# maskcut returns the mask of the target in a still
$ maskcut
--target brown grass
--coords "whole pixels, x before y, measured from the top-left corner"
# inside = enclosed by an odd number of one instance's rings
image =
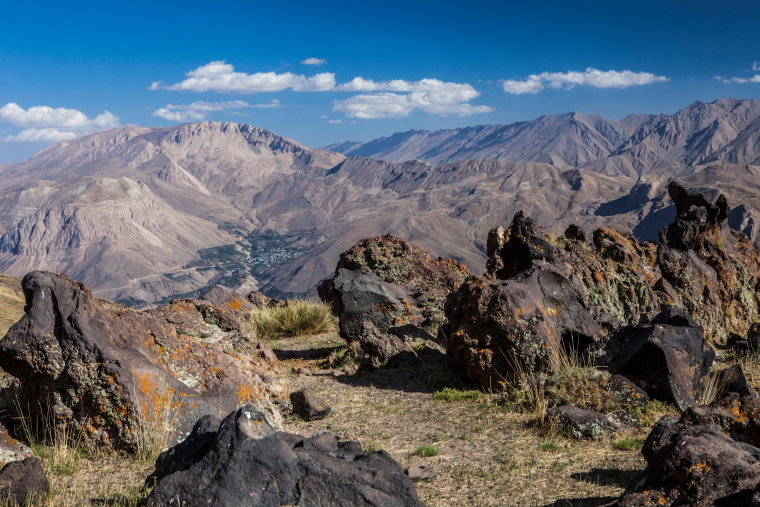
[[[17,278],[4,275],[0,275],[0,338],[4,337],[10,327],[20,319],[24,314],[25,299],[21,287],[21,280]]]
[[[250,320],[258,338],[270,340],[281,337],[296,337],[321,334],[335,329],[335,319],[332,314],[330,306],[320,301],[314,301],[294,300],[283,306],[252,310]]]
[[[333,413],[325,420],[312,422],[290,419],[285,422],[285,431],[309,435],[326,428],[373,449],[384,449],[405,467],[417,460],[424,460],[439,467],[440,473],[436,479],[415,484],[421,499],[429,506],[547,505],[568,500],[574,505],[600,505],[620,495],[626,487],[634,483],[645,464],[640,453],[619,449],[615,443],[622,438],[643,439],[649,430],[641,429],[598,442],[580,442],[531,427],[533,415],[515,412],[502,404],[500,395],[465,396],[448,403],[433,394],[447,387],[463,388],[451,374],[437,366],[427,366],[422,368],[381,370],[362,376],[304,376],[286,375],[281,380],[289,391],[309,386],[333,406]],[[425,445],[441,451],[437,456],[421,458],[417,450]],[[308,338],[289,341],[288,347],[308,347]],[[320,359],[311,363],[310,370],[319,369]]]

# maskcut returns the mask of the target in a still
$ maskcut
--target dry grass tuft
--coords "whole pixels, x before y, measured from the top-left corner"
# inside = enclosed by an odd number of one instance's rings
[[[264,339],[273,339],[281,337],[296,337],[310,335],[315,335],[331,331],[335,328],[335,319],[328,304],[317,301],[291,300],[287,305],[262,309],[253,310],[250,317],[251,323],[259,338]]]

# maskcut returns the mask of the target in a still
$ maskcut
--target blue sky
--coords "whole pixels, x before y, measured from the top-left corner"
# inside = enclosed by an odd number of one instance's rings
[[[322,1],[263,2],[246,0],[165,2],[4,2],[0,38],[0,163],[20,162],[51,142],[119,125],[164,126],[202,119],[250,123],[315,147],[350,139],[363,141],[409,129],[438,129],[481,124],[510,123],[574,110],[618,119],[631,112],[672,113],[696,100],[709,101],[725,97],[760,99],[760,1],[556,1],[530,2],[492,1]]]

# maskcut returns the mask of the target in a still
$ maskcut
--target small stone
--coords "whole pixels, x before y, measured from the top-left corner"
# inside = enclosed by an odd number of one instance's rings
[[[407,473],[411,481],[416,482],[424,480],[429,480],[438,476],[438,468],[431,464],[419,461],[414,463],[408,468]]]
[[[293,412],[301,417],[305,420],[309,421],[322,419],[329,415],[332,409],[327,403],[310,389],[305,388],[298,391],[291,393],[290,398],[293,408]]]
[[[312,372],[308,369],[303,367],[293,367],[292,370],[293,373],[298,375],[311,376]]]

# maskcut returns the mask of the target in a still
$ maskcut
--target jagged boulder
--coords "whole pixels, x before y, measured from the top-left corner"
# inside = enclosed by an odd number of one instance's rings
[[[731,439],[717,425],[683,425],[670,417],[660,421],[646,441],[644,455],[649,463],[641,480],[622,495],[612,506],[619,507],[629,507],[651,505],[662,505],[666,506],[683,505],[706,507],[716,505],[747,505],[760,481],[760,449]]]
[[[49,488],[49,483],[40,459],[36,457],[27,457],[27,458],[10,462],[0,469],[0,500],[5,505],[35,505],[45,497]]]
[[[80,432],[85,443],[130,450],[136,447],[142,435],[159,425],[182,439],[201,415],[230,410],[241,403],[253,403],[265,411],[275,425],[279,424],[279,414],[269,401],[263,382],[250,372],[261,360],[242,353],[228,353],[225,343],[201,336],[191,337],[177,332],[179,323],[162,318],[161,311],[141,312],[94,296],[86,286],[66,276],[43,272],[31,272],[22,281],[27,304],[25,316],[10,329],[5,339],[0,340],[0,367],[20,381],[20,399],[27,402],[23,408],[40,421],[54,420],[59,424],[71,425]]]
[[[702,195],[688,190],[674,180],[668,187],[668,191],[676,206],[677,217],[675,221],[661,231],[657,252],[657,262],[664,279],[670,283],[676,292],[675,304],[687,310],[715,341],[724,342],[731,331],[745,334],[751,323],[757,319],[760,302],[760,256],[757,250],[744,234],[731,230],[728,226],[729,205],[725,197],[720,194],[713,203]]]
[[[319,293],[322,300],[330,303],[339,318],[339,333],[349,344],[358,340],[363,336],[365,322],[369,322],[382,333],[388,333],[390,328],[406,324],[422,324],[424,318],[415,303],[416,292],[414,287],[382,281],[376,274],[340,268],[333,279],[327,280],[319,286]]]
[[[263,506],[295,505],[320,507],[354,505],[381,506],[422,506],[414,487],[401,466],[384,451],[365,453],[357,441],[340,442],[333,433],[322,433],[310,438],[275,431],[253,406],[245,406],[227,415],[223,421],[207,416],[198,421],[187,440],[163,453],[156,462],[156,469],[146,483],[157,484],[143,504],[150,506],[165,506],[173,502],[190,507],[207,505],[226,506],[252,505]]]
[[[704,340],[704,332],[701,327],[692,325],[689,317],[677,312],[671,315],[667,313],[655,317],[653,325],[639,326],[633,329],[630,338],[613,359],[610,366],[612,370],[628,378],[644,390],[652,398],[675,404],[681,410],[695,406],[697,397],[703,386],[703,380],[708,374],[715,357],[715,350]]]
[[[583,353],[603,337],[602,328],[593,318],[579,291],[558,269],[548,263],[539,263],[514,278],[507,280],[491,280],[479,277],[471,277],[456,291],[447,298],[445,309],[451,326],[451,332],[447,344],[446,359],[450,367],[486,389],[501,389],[505,384],[505,380],[513,370],[512,357],[527,364],[529,368],[538,368],[543,364],[551,364],[561,347],[574,348]]]
[[[434,330],[444,323],[443,307],[446,296],[460,285],[469,274],[467,267],[454,260],[445,258],[431,259],[427,252],[397,237],[386,235],[361,240],[351,248],[341,254],[334,277],[323,282],[318,289],[321,298],[332,305],[340,319],[341,331],[345,338],[352,341],[356,338],[356,326],[369,319],[383,334],[391,327],[409,324]],[[369,307],[363,304],[365,297],[358,295],[357,290],[374,293],[367,301],[376,306]],[[353,316],[356,311],[368,315],[367,319],[358,319]]]

